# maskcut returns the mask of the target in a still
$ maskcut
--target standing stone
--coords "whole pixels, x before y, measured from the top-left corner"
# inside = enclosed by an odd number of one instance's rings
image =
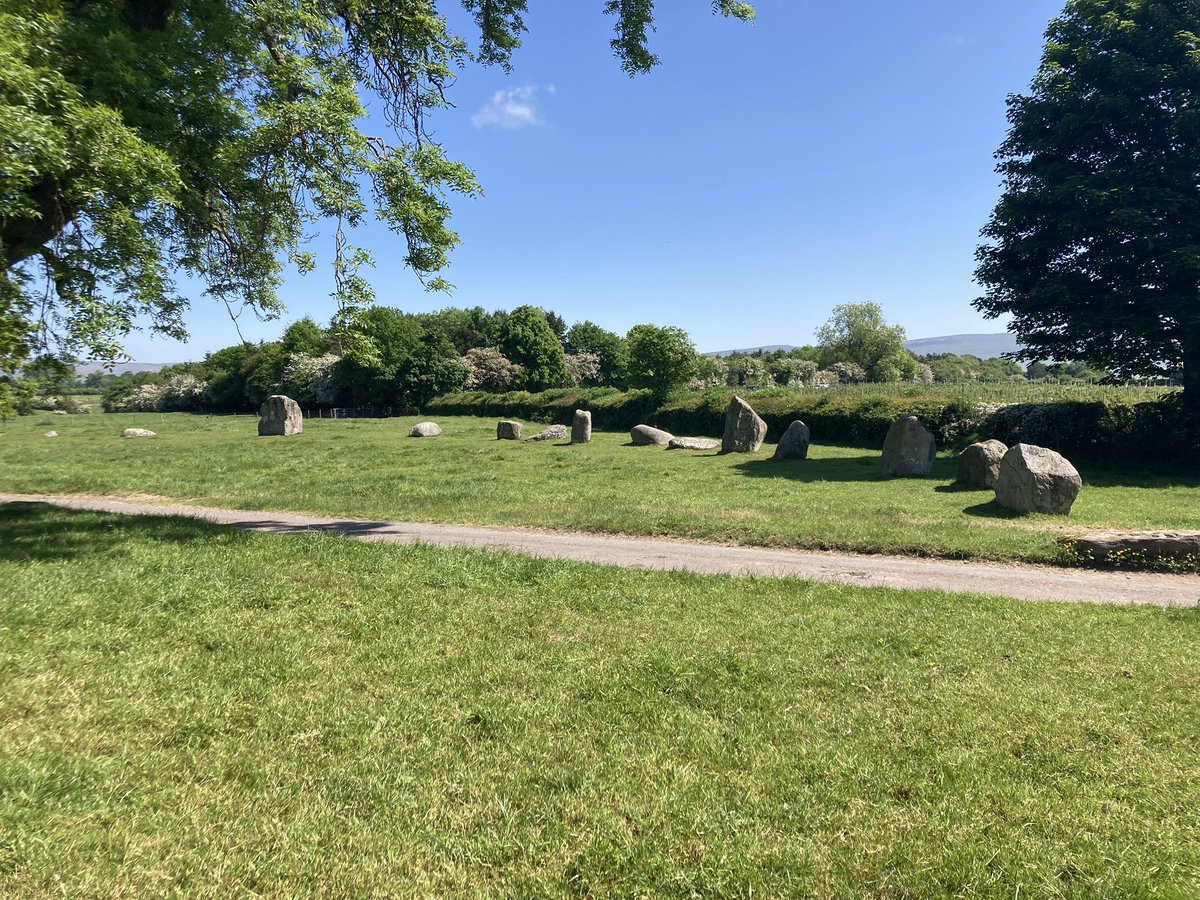
[[[532,441],[536,442],[552,440],[565,440],[568,436],[566,426],[561,424],[555,424],[550,426],[541,432],[526,439],[528,441]]]
[[[503,420],[498,423],[497,428],[497,440],[520,440],[523,433],[523,425],[519,422],[508,420]]]
[[[1001,460],[1009,448],[1002,442],[995,439],[972,444],[962,451],[957,458],[958,464],[956,484],[967,487],[990,489],[994,489],[999,473]]]
[[[1082,486],[1081,476],[1069,461],[1053,450],[1033,445],[1019,443],[1008,450],[1002,459],[998,478],[995,486],[996,500],[1001,506],[1020,512],[1037,512],[1067,515]]]
[[[667,445],[674,436],[665,431],[643,424],[639,424],[630,431],[631,441],[637,445]]]
[[[931,473],[936,451],[934,435],[914,416],[907,416],[894,423],[887,432],[882,453],[882,468],[884,476],[895,477],[913,477],[926,476]]]
[[[803,421],[797,420],[791,423],[780,439],[772,460],[798,459],[802,460],[807,458],[811,435],[808,427]]]
[[[689,450],[698,450],[702,451],[719,449],[721,443],[712,439],[693,437],[673,437],[667,444],[668,450],[682,449]]]
[[[729,452],[753,453],[760,449],[767,432],[767,424],[753,410],[747,402],[735,395],[731,400],[727,411],[721,451]]]
[[[261,418],[258,427],[258,436],[288,436],[303,433],[303,418],[299,405],[289,397],[282,395],[272,395],[265,400],[260,409]]]
[[[591,441],[592,433],[592,415],[590,411],[584,410],[575,410],[571,432],[571,443],[587,443]]]
[[[410,430],[409,437],[429,437],[440,436],[443,432],[438,424],[431,422],[424,422],[414,425]]]
[[[151,437],[157,436],[155,432],[146,429],[136,428],[126,428],[122,433],[122,438]]]

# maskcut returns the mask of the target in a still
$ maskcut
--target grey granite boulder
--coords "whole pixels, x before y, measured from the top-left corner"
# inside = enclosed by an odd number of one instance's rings
[[[299,405],[289,397],[282,395],[272,395],[265,400],[260,409],[260,421],[258,427],[258,436],[288,436],[303,433],[303,418]]]
[[[1200,560],[1200,531],[1164,531],[1160,532],[1098,532],[1071,541],[1076,552],[1093,562],[1115,564],[1125,561],[1140,563],[1153,560]]]
[[[667,445],[673,437],[670,433],[644,424],[639,424],[630,431],[631,441],[637,445]]]
[[[735,395],[731,400],[727,410],[722,445],[723,452],[753,453],[760,449],[767,432],[767,425],[754,411],[746,401]]]
[[[526,439],[528,441],[533,441],[538,442],[552,440],[567,440],[568,434],[566,426],[561,424],[555,424],[550,426],[541,432]]]
[[[523,433],[523,425],[519,422],[508,420],[501,420],[497,426],[497,440],[520,440]]]
[[[410,430],[409,437],[430,437],[439,436],[443,433],[441,427],[435,423],[431,422],[424,422],[414,425]]]
[[[1070,462],[1055,451],[1034,445],[1019,443],[1008,450],[1002,460],[995,488],[997,504],[1018,512],[1036,512],[1065,515],[1069,512],[1082,486],[1080,475]]]
[[[155,432],[146,429],[136,428],[128,428],[123,430],[122,434],[122,438],[151,437],[157,436]]]
[[[779,441],[772,459],[776,460],[795,459],[806,460],[811,438],[810,428],[802,421],[797,420],[790,424]]]
[[[58,432],[54,431],[49,431],[44,433],[43,437],[48,438],[54,438],[59,436]]]
[[[962,486],[987,489],[994,488],[998,477],[1001,461],[1008,448],[1003,442],[996,440],[989,440],[968,445],[957,457],[958,466],[955,484]]]
[[[584,410],[575,410],[571,432],[571,443],[587,443],[591,441],[592,433],[592,415],[590,411]]]
[[[894,423],[889,429],[885,438],[882,454],[882,471],[886,477],[915,477],[926,476],[931,473],[936,451],[934,435],[914,416],[907,416]]]
[[[703,450],[713,450],[718,449],[721,445],[719,441],[705,438],[687,437],[673,437],[667,444],[668,449]]]

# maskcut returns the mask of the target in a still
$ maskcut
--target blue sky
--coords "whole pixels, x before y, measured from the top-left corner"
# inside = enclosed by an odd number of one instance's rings
[[[711,15],[709,0],[660,1],[653,47],[663,62],[652,74],[631,79],[622,73],[608,46],[612,19],[601,14],[603,2],[532,2],[528,33],[509,76],[498,68],[465,71],[448,96],[455,106],[434,119],[436,137],[476,171],[486,195],[456,202],[453,225],[464,240],[444,275],[457,286],[452,295],[430,294],[400,264],[402,245],[382,227],[364,228],[358,237],[379,259],[371,278],[383,303],[416,312],[450,305],[508,309],[526,303],[553,309],[570,322],[588,319],[621,334],[640,322],[683,326],[701,351],[808,341],[836,303],[874,301],[912,337],[1003,330],[1003,322],[985,320],[974,311],[973,252],[1000,188],[992,156],[1005,135],[1005,95],[1026,91],[1039,60],[1046,24],[1062,9],[1062,0],[817,3],[806,0],[758,0],[758,21],[750,26]],[[190,343],[136,334],[126,344],[133,358],[145,361],[187,360],[238,341],[225,309],[197,295],[188,318]],[[281,321],[258,323],[247,313],[238,322],[247,339],[274,339],[288,322],[307,314],[325,322],[334,310],[328,272],[289,278],[282,291],[289,312]],[[311,247],[327,261],[332,237],[323,233]]]

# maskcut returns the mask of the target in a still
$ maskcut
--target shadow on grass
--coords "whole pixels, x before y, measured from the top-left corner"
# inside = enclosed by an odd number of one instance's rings
[[[779,478],[803,482],[911,482],[924,485],[931,481],[945,481],[947,476],[938,465],[930,476],[913,478],[887,478],[881,472],[880,457],[878,453],[857,457],[792,460],[752,459],[731,467],[749,477],[762,478]]]
[[[937,486],[934,490],[939,493],[977,493],[992,490],[971,485],[961,484],[952,481],[951,483]]]
[[[1188,470],[1181,467],[1151,464],[1144,468],[1135,469],[1104,466],[1090,466],[1085,464],[1079,467],[1085,485],[1095,487],[1123,487],[1147,489],[1160,489],[1172,487],[1200,489],[1200,476],[1193,470]]]
[[[967,515],[990,518],[1014,519],[1021,518],[1027,514],[1013,510],[1000,505],[995,499],[986,502],[964,508],[963,512]]]
[[[0,561],[20,562],[34,560],[53,561],[105,554],[119,554],[131,541],[154,541],[168,543],[187,543],[230,534],[228,529],[218,525],[184,517],[130,516],[60,508],[40,503],[11,503],[0,505]]]

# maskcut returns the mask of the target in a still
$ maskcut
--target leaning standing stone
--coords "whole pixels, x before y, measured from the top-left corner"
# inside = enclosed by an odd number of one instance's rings
[[[427,437],[440,436],[442,433],[440,426],[432,422],[424,422],[414,425],[410,430],[409,437]]]
[[[882,464],[883,475],[891,477],[904,477],[925,476],[931,473],[936,451],[935,436],[914,416],[907,416],[894,423],[888,430],[883,447]]]
[[[995,487],[996,500],[1000,505],[1018,512],[1038,512],[1064,515],[1068,513],[1082,486],[1081,476],[1069,461],[1053,450],[1028,444],[1017,444],[1006,452],[1001,462],[999,474]]]
[[[497,428],[497,440],[520,440],[523,432],[523,425],[519,422],[508,420],[503,420],[498,423]]]
[[[149,437],[157,436],[155,432],[146,429],[136,428],[126,428],[122,433],[122,438]]]
[[[259,436],[289,436],[301,433],[303,429],[303,418],[299,405],[289,397],[282,395],[272,395],[265,400],[260,410],[260,419],[258,430]]]
[[[767,424],[754,411],[749,404],[738,396],[734,396],[731,400],[727,411],[721,451],[750,453],[757,452],[761,447],[767,431]]]
[[[564,440],[568,437],[566,426],[561,424],[554,424],[537,434],[525,440],[538,442],[552,440]]]
[[[667,445],[673,437],[670,433],[644,424],[639,424],[630,431],[631,441],[637,445]]]
[[[780,439],[772,459],[776,460],[793,459],[806,459],[809,447],[811,435],[808,427],[803,421],[797,420],[791,423]]]
[[[1008,448],[1003,442],[994,439],[972,444],[959,453],[956,483],[961,486],[990,489],[994,488],[999,474],[1001,461]]]
[[[590,411],[584,410],[575,410],[574,415],[571,433],[571,443],[586,443],[590,442],[592,435],[592,415]]]

